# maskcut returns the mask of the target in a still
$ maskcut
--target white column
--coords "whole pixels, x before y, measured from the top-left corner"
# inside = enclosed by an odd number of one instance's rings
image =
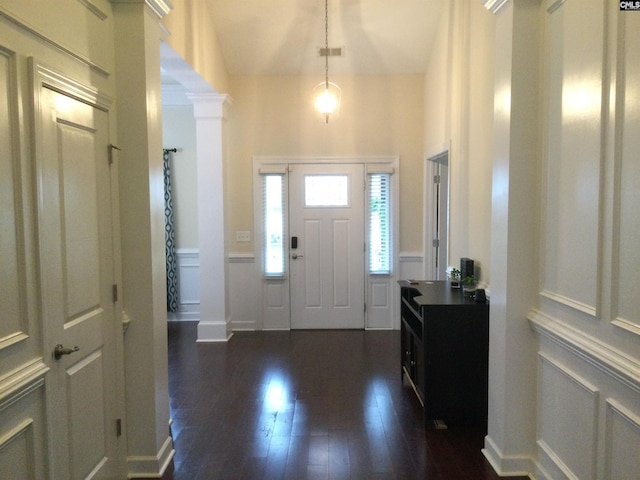
[[[226,94],[187,94],[194,106],[194,114],[196,125],[196,137],[198,188],[198,218],[200,266],[200,320],[198,326],[197,342],[215,342],[226,341],[232,336],[229,311],[228,259],[225,237],[224,166],[226,108],[232,102]]]
[[[127,456],[128,474],[134,478],[159,478],[174,454],[169,431],[169,413],[164,213],[160,70],[160,17],[169,11],[170,5],[161,1],[141,0],[113,1],[116,64],[117,144],[121,149],[118,155],[120,215],[123,283],[122,288],[123,309],[132,321],[124,338]]]
[[[496,73],[494,111],[494,155],[492,189],[491,260],[491,289],[488,432],[483,452],[500,475],[526,475],[533,472],[536,432],[536,352],[537,340],[527,320],[527,315],[537,302],[539,263],[538,259],[539,233],[541,143],[538,111],[541,105],[539,61],[540,49],[540,2],[526,0],[488,1],[484,3],[494,5],[496,16],[495,67]]]

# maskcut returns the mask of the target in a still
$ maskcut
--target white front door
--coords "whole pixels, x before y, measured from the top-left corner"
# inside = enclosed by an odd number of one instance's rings
[[[109,135],[109,117],[107,112],[47,88],[41,88],[37,170],[38,192],[39,242],[46,348],[52,352],[51,370],[47,377],[48,441],[51,465],[54,479],[118,478],[119,473],[117,407],[119,394],[116,356],[117,326],[113,296],[114,272],[113,222],[111,208],[111,175],[108,157]],[[58,344],[59,358],[52,356]]]
[[[364,167],[360,164],[317,164],[311,165],[298,164],[290,166],[289,183],[290,281],[291,329],[364,328],[365,277],[364,256]]]

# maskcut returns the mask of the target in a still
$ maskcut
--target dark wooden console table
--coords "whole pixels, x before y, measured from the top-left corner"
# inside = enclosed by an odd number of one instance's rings
[[[464,296],[460,289],[452,289],[448,281],[426,281],[414,282],[400,281],[401,289],[401,359],[402,377],[408,379],[424,408],[425,425],[433,420],[438,428],[450,425],[473,425],[486,427],[487,417],[489,319],[489,305],[485,303],[476,303],[473,297]]]

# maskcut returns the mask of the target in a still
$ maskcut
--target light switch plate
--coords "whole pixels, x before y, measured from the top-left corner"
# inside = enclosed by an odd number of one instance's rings
[[[236,241],[239,242],[250,242],[251,240],[251,236],[250,231],[236,231]]]

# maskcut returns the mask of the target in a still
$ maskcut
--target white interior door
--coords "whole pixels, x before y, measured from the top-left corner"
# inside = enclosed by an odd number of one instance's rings
[[[359,164],[324,164],[320,165],[291,165],[289,175],[290,269],[291,329],[364,328],[364,251],[364,167]]]
[[[40,132],[38,156],[39,237],[44,311],[47,346],[53,353],[57,344],[62,345],[61,356],[52,360],[52,368],[47,380],[48,428],[48,441],[53,477],[59,479],[117,478],[119,465],[117,431],[117,384],[115,352],[116,328],[113,288],[114,280],[110,166],[108,161],[109,121],[107,112],[44,87],[40,96]]]

